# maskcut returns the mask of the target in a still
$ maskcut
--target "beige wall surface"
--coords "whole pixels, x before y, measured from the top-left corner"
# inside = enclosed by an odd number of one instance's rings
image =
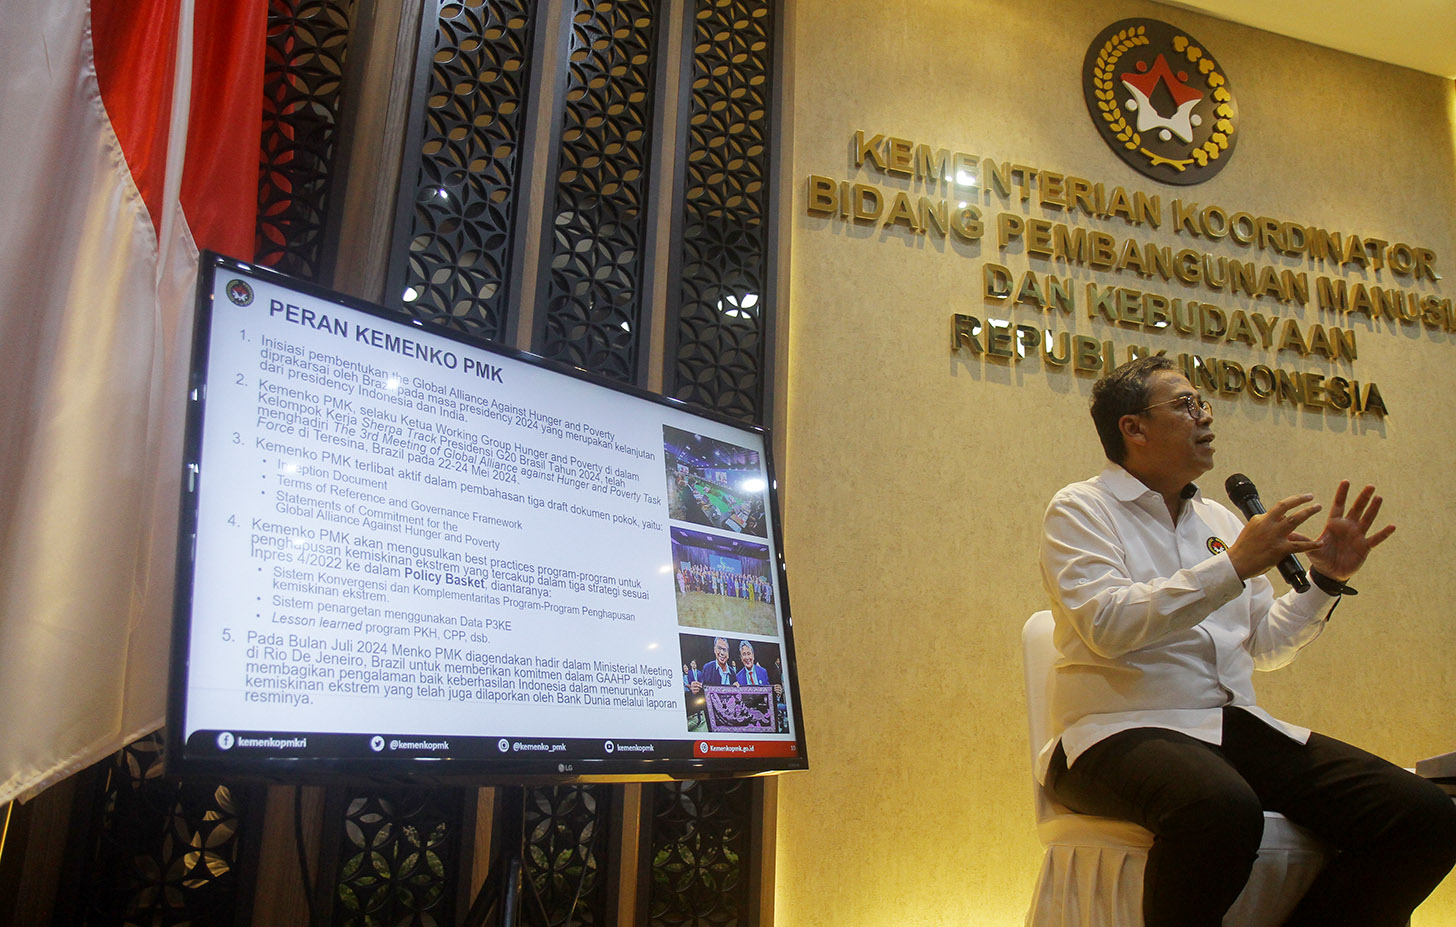
[[[1374,271],[1342,277],[1450,300],[1456,293],[1456,200],[1451,83],[1438,78],[1348,56],[1153,3],[1031,0],[800,0],[793,5],[789,42],[792,157],[786,160],[790,236],[784,488],[785,545],[812,770],[780,782],[776,921],[784,925],[1019,925],[1041,858],[1033,826],[1018,634],[1025,617],[1045,604],[1035,560],[1042,508],[1057,487],[1097,472],[1103,459],[1085,410],[1092,376],[1050,366],[1034,353],[1015,363],[950,351],[954,312],[1113,341],[1120,361],[1130,344],[1378,383],[1388,418],[1214,395],[1217,463],[1201,484],[1216,499],[1229,472],[1246,471],[1269,498],[1310,490],[1326,501],[1339,478],[1378,483],[1398,531],[1359,576],[1360,596],[1343,604],[1327,633],[1290,668],[1258,678],[1261,698],[1276,714],[1366,746],[1403,765],[1456,747],[1456,576],[1444,563],[1455,533],[1447,480],[1456,430],[1450,387],[1456,336],[1413,325],[1331,315],[1314,305],[1284,304],[1030,258],[1023,246],[997,247],[994,217],[1003,211],[1299,271],[1340,276],[1288,258],[1109,219],[1079,217],[977,190],[948,193],[854,163],[853,132],[880,133],[1160,196],[1164,215],[1175,198],[1429,248],[1447,280],[1417,284]],[[1079,75],[1088,45],[1106,25],[1133,15],[1171,22],[1206,44],[1234,88],[1239,108],[1237,149],[1221,173],[1199,186],[1177,188],[1141,178],[1102,144],[1083,104]],[[1358,360],[1341,362],[1122,326],[1086,315],[1086,283],[1122,286],[1356,332]],[[805,182],[811,174],[979,205],[987,227],[979,243],[808,214]],[[983,298],[982,267],[989,262],[1074,278],[1074,313],[991,305]],[[1417,927],[1456,923],[1456,881],[1449,880],[1415,917]]]

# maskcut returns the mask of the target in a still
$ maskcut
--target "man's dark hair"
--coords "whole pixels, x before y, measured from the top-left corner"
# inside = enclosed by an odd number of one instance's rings
[[[1107,458],[1120,465],[1125,461],[1126,451],[1118,422],[1123,416],[1137,412],[1147,407],[1150,391],[1148,383],[1154,373],[1163,370],[1178,370],[1176,363],[1165,356],[1160,355],[1135,359],[1120,366],[1097,381],[1091,390],[1091,414]]]

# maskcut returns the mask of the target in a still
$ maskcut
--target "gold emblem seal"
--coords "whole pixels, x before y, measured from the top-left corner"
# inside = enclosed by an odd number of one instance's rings
[[[1228,79],[1206,47],[1182,30],[1158,20],[1125,19],[1111,25],[1093,40],[1084,59],[1083,78],[1084,98],[1093,121],[1104,140],[1123,161],[1147,177],[1173,185],[1199,184],[1217,174],[1232,156],[1236,139],[1237,107]]]

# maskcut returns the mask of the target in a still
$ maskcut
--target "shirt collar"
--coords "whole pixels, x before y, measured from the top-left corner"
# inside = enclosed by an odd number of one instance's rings
[[[1159,495],[1118,464],[1109,460],[1100,478],[1104,485],[1115,498],[1122,502],[1130,502],[1150,494],[1155,496]],[[1196,484],[1189,483],[1184,489],[1181,495],[1183,499],[1195,499],[1201,501],[1201,494]]]

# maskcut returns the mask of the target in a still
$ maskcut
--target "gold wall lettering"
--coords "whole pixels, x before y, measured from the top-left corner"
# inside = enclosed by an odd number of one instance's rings
[[[1230,398],[1244,395],[1261,400],[1299,406],[1314,411],[1330,411],[1385,416],[1390,413],[1378,385],[1341,376],[1255,364],[1247,367],[1238,362],[1180,352],[1174,359],[1196,389]],[[952,317],[951,353],[1018,364],[1030,356],[1039,358],[1047,368],[1100,377],[1120,364],[1114,342],[1007,320],[987,319],[956,312]],[[1123,361],[1167,352],[1144,345],[1127,345]]]
[[[1358,359],[1356,332],[1345,323],[1350,316],[1365,316],[1373,330],[1418,326],[1432,334],[1456,334],[1456,309],[1451,298],[1417,289],[1441,280],[1434,251],[1417,245],[1177,198],[1164,204],[1162,195],[887,134],[855,130],[851,139],[851,166],[879,183],[810,174],[806,184],[806,214],[834,222],[935,239],[958,245],[946,252],[977,259],[984,247],[1058,265],[1139,278],[1138,288],[1085,282],[1080,293],[1089,320],[1129,334],[1181,337],[1351,365]],[[1376,384],[1347,377],[1180,353],[1177,358],[1192,382],[1217,393],[1355,414],[1387,415],[1389,410]],[[1115,365],[1113,340],[955,312],[952,318],[952,352],[1015,363],[1032,353],[1050,369],[1095,375]],[[1028,269],[1020,274],[989,260],[981,265],[984,301],[1007,311],[1026,309],[1068,318],[1077,310],[1078,292],[1071,277]],[[1270,312],[1235,309],[1143,289],[1144,282],[1172,284],[1187,289],[1291,307],[1313,306],[1334,323],[1302,322]],[[1211,253],[1203,243],[1231,243],[1250,251],[1249,260]],[[1188,239],[1189,247],[1137,237],[1146,231]],[[1077,223],[1088,220],[1120,223],[1123,234]],[[1165,351],[1131,344],[1128,357]],[[1030,214],[1031,210],[1054,211],[1058,218]],[[1284,266],[1292,258],[1306,262],[1303,268]]]

